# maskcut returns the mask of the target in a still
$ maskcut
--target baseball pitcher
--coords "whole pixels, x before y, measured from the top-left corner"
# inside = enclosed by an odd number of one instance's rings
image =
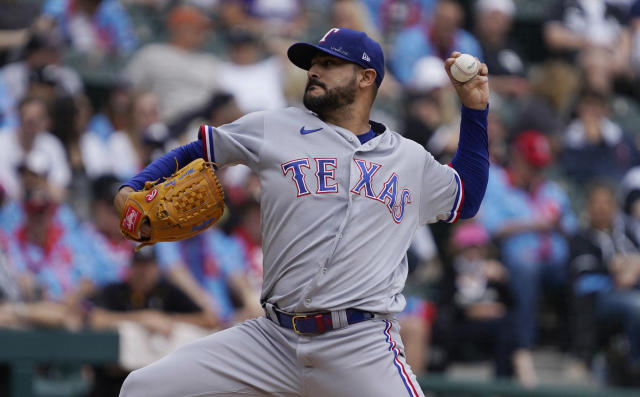
[[[142,190],[146,182],[169,176],[176,170],[199,158],[221,165],[245,164],[258,174],[261,186],[262,230],[264,250],[264,279],[261,299],[266,316],[247,321],[186,346],[155,363],[130,374],[122,388],[121,397],[230,396],[298,396],[315,397],[338,396],[424,396],[406,360],[395,314],[402,310],[406,301],[401,293],[407,276],[406,251],[418,226],[435,221],[451,222],[473,216],[478,210],[486,188],[488,169],[487,120],[489,91],[486,65],[480,64],[478,75],[463,84],[452,79],[449,69],[460,54],[454,52],[444,64],[463,106],[458,151],[450,165],[441,165],[421,146],[369,118],[371,108],[385,73],[383,52],[379,44],[360,31],[333,27],[317,44],[297,43],[288,48],[288,57],[295,65],[309,72],[303,102],[307,109],[293,108],[252,113],[219,128],[202,125],[197,140],[174,150],[150,164],[122,188],[116,198],[116,208],[123,214],[125,201],[132,192]],[[141,238],[153,238],[153,224],[141,229]]]

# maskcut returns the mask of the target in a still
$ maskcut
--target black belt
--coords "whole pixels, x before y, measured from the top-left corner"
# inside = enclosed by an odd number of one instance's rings
[[[334,312],[335,313],[327,312],[296,314],[284,312],[274,307],[273,311],[277,317],[277,323],[281,326],[292,330],[300,335],[319,335],[331,330],[342,328],[348,325],[357,323],[371,319],[375,317],[373,313],[356,309],[347,309],[340,312],[344,313]],[[344,321],[337,325],[333,320],[333,316],[339,316],[342,314]],[[274,320],[267,309],[267,317]]]

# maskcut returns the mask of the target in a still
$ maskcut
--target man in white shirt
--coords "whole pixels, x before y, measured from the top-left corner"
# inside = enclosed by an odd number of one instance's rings
[[[52,188],[53,195],[58,199],[63,199],[64,191],[71,179],[71,173],[64,147],[57,137],[48,132],[49,117],[45,103],[40,98],[28,97],[21,101],[18,108],[19,118],[19,125],[16,130],[0,134],[0,184],[11,198],[19,198],[21,194],[20,181],[17,169],[19,165],[29,162],[40,165],[46,169],[47,178]]]
[[[176,120],[180,115],[204,104],[218,88],[217,72],[219,61],[215,56],[198,50],[206,39],[210,20],[195,7],[186,5],[173,8],[167,19],[167,29],[170,37],[168,43],[153,43],[144,47],[135,54],[125,71],[137,90],[150,91],[158,97],[163,121],[170,122]]]

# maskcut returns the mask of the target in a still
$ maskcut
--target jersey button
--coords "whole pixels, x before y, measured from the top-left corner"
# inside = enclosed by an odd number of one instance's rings
[[[312,300],[310,297],[306,297],[304,300],[304,301],[306,305],[310,305]]]
[[[337,239],[342,239],[342,233],[338,233],[336,236]]]
[[[323,267],[321,271],[322,271],[322,274],[326,274],[328,270],[327,267]]]

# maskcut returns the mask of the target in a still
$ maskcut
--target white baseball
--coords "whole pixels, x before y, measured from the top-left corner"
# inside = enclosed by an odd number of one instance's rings
[[[472,56],[468,54],[462,54],[454,60],[455,61],[450,68],[451,76],[457,81],[463,83],[468,81],[475,77],[479,69],[479,65],[477,60]]]

